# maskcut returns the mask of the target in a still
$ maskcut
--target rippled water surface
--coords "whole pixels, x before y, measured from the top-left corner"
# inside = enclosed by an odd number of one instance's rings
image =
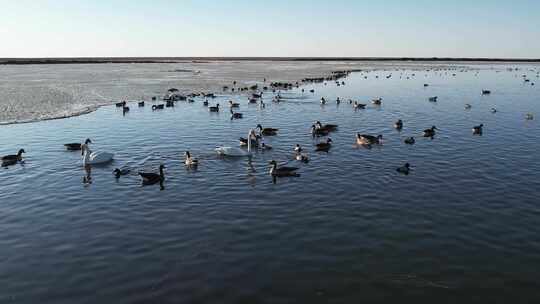
[[[304,87],[316,89],[314,95],[297,89],[282,93],[286,100],[276,105],[268,95],[265,109],[247,103],[246,97],[233,96],[245,118],[232,121],[226,107],[219,114],[210,114],[200,99],[155,112],[132,103],[126,117],[115,107],[104,107],[93,113],[68,119],[0,126],[0,155],[13,154],[21,147],[27,151],[24,163],[0,169],[0,303],[345,303],[426,300],[433,302],[537,302],[540,298],[540,189],[540,119],[525,120],[525,113],[540,114],[539,88],[521,80],[524,73],[535,83],[538,66],[520,66],[520,71],[506,71],[507,66],[472,66],[465,71],[384,71],[352,74],[343,86],[317,84]],[[237,139],[258,123],[279,129],[279,136],[264,139],[274,149],[254,154],[253,159],[219,159],[212,150],[219,144],[237,146]],[[82,182],[86,174],[78,152],[66,152],[62,144],[90,137],[93,150],[115,152],[115,161],[109,165],[91,168],[91,183]],[[331,135],[334,143],[329,153],[314,153],[309,128],[315,120],[339,125],[339,131]],[[268,173],[268,162],[272,159],[298,167],[301,177],[272,180]],[[163,191],[159,186],[141,186],[137,170],[156,170],[161,162],[167,166]],[[384,144],[370,149],[354,146],[355,132],[384,135]],[[383,99],[383,106],[354,111],[346,101],[337,106],[334,100],[339,96],[343,100],[353,99],[365,102],[380,95]],[[299,142],[308,152],[312,161],[304,165],[293,160],[292,149]],[[197,170],[187,170],[182,162],[182,153],[188,149],[201,161]],[[120,166],[129,166],[134,173],[116,180],[110,172]],[[435,124],[440,129],[434,139],[421,138],[421,131]],[[413,167],[408,177],[397,173],[395,169],[408,161]],[[483,136],[473,136],[470,128],[483,122]],[[401,133],[391,127],[396,119],[403,119],[405,126]],[[417,143],[411,147],[402,143],[406,136],[417,136]],[[224,95],[210,101],[224,106],[229,97]],[[318,102],[322,95],[330,101],[323,107]],[[437,103],[427,102],[428,96],[440,96]],[[491,89],[492,95],[480,96],[481,89]]]

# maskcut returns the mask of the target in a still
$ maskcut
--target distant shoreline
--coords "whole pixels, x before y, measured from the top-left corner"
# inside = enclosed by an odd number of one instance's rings
[[[96,64],[119,63],[125,64],[128,63],[177,63],[189,61],[189,62],[236,61],[303,61],[307,62],[324,61],[332,62],[339,61],[362,62],[360,61],[371,62],[468,62],[491,63],[540,63],[540,59],[499,58],[455,58],[433,57],[82,57],[78,58],[0,58],[0,65],[21,65],[44,64]]]

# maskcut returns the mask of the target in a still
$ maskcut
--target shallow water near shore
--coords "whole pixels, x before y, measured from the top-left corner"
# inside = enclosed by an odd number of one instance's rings
[[[178,102],[175,107],[153,112],[149,100],[143,109],[132,103],[127,114],[111,105],[89,114],[67,119],[0,126],[0,155],[15,153],[20,148],[26,149],[25,163],[0,169],[0,303],[264,303],[319,302],[350,303],[360,299],[373,302],[420,299],[442,302],[471,301],[471,295],[485,302],[508,302],[519,298],[526,302],[539,301],[538,266],[540,262],[540,161],[539,88],[522,81],[522,73],[537,83],[538,65],[520,65],[520,71],[507,71],[507,65],[495,65],[491,68],[473,66],[465,71],[379,71],[350,74],[343,86],[316,84],[283,92],[284,102],[274,104],[267,95],[265,108],[248,104],[246,96],[221,95],[209,102],[221,104],[223,112],[210,114],[199,97],[194,103]],[[251,159],[219,159],[213,150],[218,145],[238,146],[238,137],[243,137],[258,124],[279,129],[278,136],[264,138],[273,150],[256,152]],[[80,152],[66,152],[62,144],[92,138],[92,150],[116,153],[113,164],[91,168],[91,183],[83,182],[88,173],[82,168]],[[316,120],[340,125],[337,132],[330,134],[334,144],[329,153],[315,153],[309,127]],[[273,184],[267,163],[272,160],[299,167],[300,177],[279,179]],[[158,185],[142,187],[137,170],[156,171],[160,164],[166,164],[164,190]],[[353,145],[356,132],[385,136],[383,145],[369,149]],[[307,165],[293,160],[292,150],[298,142],[312,158]],[[231,121],[226,104],[230,98],[239,103],[243,119]],[[183,166],[183,154],[187,149],[201,161],[196,171]],[[125,166],[132,168],[132,174],[115,180],[112,169]],[[435,124],[440,129],[433,139],[421,137],[421,131]],[[369,104],[365,110],[354,111],[347,101],[351,98]],[[394,170],[406,162],[412,163],[411,173],[405,177]],[[471,127],[484,123],[483,136],[472,136]],[[398,118],[405,122],[401,133],[391,127]],[[368,101],[381,95],[383,104],[378,108]],[[416,145],[404,145],[403,138],[416,136]],[[318,101],[323,95],[330,102],[322,107]],[[525,120],[525,113],[535,113],[535,120]],[[427,102],[429,96],[439,96],[438,103]],[[481,89],[490,89],[492,94],[481,96]],[[338,95],[343,102],[336,106]]]

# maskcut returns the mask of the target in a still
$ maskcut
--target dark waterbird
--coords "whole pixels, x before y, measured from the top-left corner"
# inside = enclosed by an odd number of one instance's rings
[[[164,170],[162,170],[166,167],[162,164],[159,168],[159,174],[153,172],[149,173],[145,172],[139,172],[140,177],[141,176],[143,184],[146,185],[150,185],[155,184],[159,182],[163,182],[165,178],[164,174]]]
[[[436,126],[432,126],[431,128],[427,129],[426,128],[423,132],[423,136],[426,137],[434,137],[436,132],[434,131],[439,129],[436,128]]]
[[[22,159],[22,154],[25,153],[26,153],[24,149],[20,149],[17,154],[13,155],[8,155],[0,157],[0,160],[3,161],[13,161],[13,160],[17,161],[21,161]]]
[[[315,146],[316,147],[315,151],[326,152],[330,151],[332,140],[331,138],[328,138],[326,142],[317,143]]]
[[[280,129],[272,128],[263,128],[261,124],[259,124],[255,127],[258,128],[261,135],[268,136],[275,136],[279,130]]]
[[[300,176],[296,171],[300,168],[294,167],[290,167],[284,166],[278,167],[277,163],[274,159],[268,163],[272,166],[269,172],[271,176],[278,177],[288,177],[292,176],[296,177]]]
[[[404,141],[405,144],[411,145],[415,144],[415,138],[413,137],[407,137]]]
[[[22,161],[22,154],[25,153],[26,153],[24,149],[20,149],[16,155],[5,155],[7,156],[0,157],[1,165],[3,167],[5,167],[13,165],[20,161]]]
[[[483,132],[483,124],[479,124],[481,125],[475,126],[472,128],[473,134],[478,135],[482,134]]]
[[[113,172],[116,178],[120,178],[122,176],[129,174],[131,172],[130,169],[126,168],[116,168]]]
[[[403,127],[403,121],[400,119],[398,119],[394,124],[394,128],[398,130],[401,130]]]
[[[66,143],[68,144],[64,144],[65,148],[69,151],[76,151],[81,150],[82,146],[82,144],[80,143]]]
[[[409,174],[410,168],[410,164],[408,163],[406,163],[402,166],[397,168],[396,171],[402,174],[407,175]]]
[[[381,135],[376,136],[365,134],[363,134],[357,133],[356,140],[358,145],[367,145],[382,144],[382,142],[383,136]]]

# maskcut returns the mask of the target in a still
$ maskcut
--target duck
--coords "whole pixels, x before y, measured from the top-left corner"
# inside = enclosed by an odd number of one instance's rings
[[[210,112],[219,112],[219,104],[216,104],[216,106],[210,106],[209,109]]]
[[[309,158],[307,154],[306,153],[302,153],[303,150],[299,144],[296,144],[295,148],[294,149],[295,155],[295,159],[304,163],[308,163],[309,162]]]
[[[487,95],[491,94],[491,91],[489,90],[482,90],[482,95]]]
[[[336,101],[336,105],[337,103],[339,105],[341,101],[339,97],[337,97]],[[338,85],[339,85],[339,84],[338,83]]]
[[[208,100],[206,100],[203,102],[203,106],[206,106],[206,108],[209,104]]]
[[[145,106],[145,102],[143,101],[139,102],[138,103],[138,107],[144,107]]]
[[[68,143],[63,146],[69,151],[76,151],[81,150],[82,143]]]
[[[376,136],[364,134],[357,133],[356,140],[358,145],[365,145],[382,144],[382,142],[383,136],[381,135]]]
[[[272,128],[263,128],[261,124],[259,124],[255,127],[258,128],[261,135],[268,136],[275,136],[279,130],[280,129]]]
[[[83,164],[84,166],[91,165],[104,164],[112,161],[113,160],[114,154],[113,153],[105,152],[92,152],[90,149],[89,144],[93,142],[89,139],[87,139],[83,145],[81,147],[81,153],[83,157]]]
[[[153,172],[149,173],[145,172],[138,172],[142,179],[144,185],[150,185],[155,184],[159,182],[163,182],[165,180],[164,171],[165,166],[162,163],[159,168],[159,174]]]
[[[410,164],[408,163],[406,163],[402,166],[397,168],[396,171],[402,174],[407,175],[409,174],[410,168]]]
[[[497,111],[497,109],[495,108],[491,108],[491,112],[494,113],[498,112]]]
[[[361,109],[365,109],[366,105],[367,104],[361,104],[355,101],[353,105],[353,108],[356,110]]]
[[[472,128],[473,134],[482,134],[483,130],[483,124],[479,124],[481,125],[475,126]]]
[[[126,113],[130,111],[130,108],[126,106],[125,105],[122,109],[124,116],[125,114]]]
[[[434,137],[435,135],[435,130],[439,130],[435,127],[437,126],[432,126],[431,128],[427,129],[426,128],[423,132],[423,136],[426,137]]]
[[[434,97],[430,97],[427,99],[431,102],[437,102],[438,96],[432,96]]]
[[[468,104],[465,104],[465,109],[467,109],[467,110],[472,108],[472,105]]]
[[[330,138],[328,138],[326,142],[318,143],[314,146],[316,146],[316,151],[328,152],[329,151],[331,147],[332,139]]]
[[[13,155],[8,155],[0,157],[0,159],[3,163],[5,162],[9,163],[11,162],[15,162],[22,161],[22,154],[26,153],[24,149],[20,149],[17,154]]]
[[[239,119],[243,118],[243,114],[242,113],[234,112],[231,107],[230,111],[231,115],[231,120],[235,119]]]
[[[120,177],[128,174],[132,171],[128,168],[124,168],[120,169],[121,168],[116,168],[113,172],[113,173],[115,176],[115,178],[120,178]]]
[[[527,121],[528,120],[533,120],[534,118],[533,114],[531,113],[527,113],[525,117]]]
[[[425,82],[424,87],[428,87],[430,85],[426,83]]]
[[[239,108],[240,104],[239,106],[239,103],[233,103],[233,101],[231,100],[229,100],[229,106],[232,108]]]
[[[189,151],[185,151],[184,156],[185,154],[185,160],[184,162],[186,166],[197,166],[199,162],[198,163],[198,159],[192,157]]]
[[[403,121],[400,119],[398,119],[394,124],[394,128],[398,130],[401,130],[403,127]]]
[[[372,102],[374,105],[381,105],[382,103],[382,98],[378,97],[380,98],[373,99]]]
[[[320,121],[316,121],[315,126],[318,130],[324,130],[328,132],[332,132],[337,130],[338,126],[339,125],[331,124],[327,124],[323,125]]]
[[[164,104],[160,104],[156,105],[153,105],[152,108],[153,111],[157,110],[161,110],[164,109]]]
[[[121,101],[123,102],[116,103],[116,107],[124,107],[126,105],[126,101]]]
[[[329,133],[329,131],[324,129],[317,128],[316,125],[312,125],[311,128],[311,133],[313,137],[318,137],[327,136]]]
[[[270,172],[269,170],[270,175],[277,177],[287,177],[292,176],[297,177],[300,175],[296,172],[299,168],[295,167],[291,167],[283,166],[279,167],[278,168],[277,163],[274,159],[268,163],[272,166],[271,167]]]
[[[411,145],[415,144],[415,138],[413,137],[407,137],[406,139],[405,137],[404,143],[407,144]]]
[[[327,101],[326,100],[323,96],[320,101],[321,105],[327,104],[326,103]]]

